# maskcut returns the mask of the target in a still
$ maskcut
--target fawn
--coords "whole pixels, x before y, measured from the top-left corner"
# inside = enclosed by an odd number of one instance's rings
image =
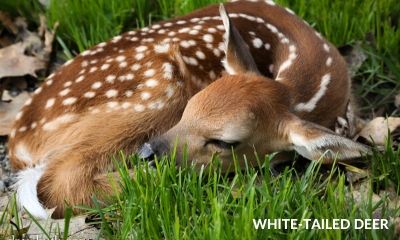
[[[308,159],[331,162],[337,154],[338,160],[356,157],[368,151],[366,147],[338,135],[331,131],[337,118],[344,115],[350,98],[350,83],[345,63],[335,48],[291,11],[280,7],[271,1],[237,1],[224,4],[230,15],[221,7],[219,12],[218,5],[213,5],[176,19],[157,23],[149,27],[123,34],[83,52],[47,78],[44,84],[36,90],[17,116],[9,141],[9,150],[12,166],[20,171],[16,189],[18,203],[35,216],[45,218],[47,214],[44,208],[54,208],[53,217],[63,217],[64,203],[74,204],[90,204],[93,193],[105,198],[111,189],[108,179],[108,173],[113,171],[110,156],[120,149],[127,154],[140,152],[143,157],[167,152],[174,143],[176,136],[180,139],[178,150],[182,149],[183,143],[188,142],[189,159],[197,164],[207,164],[212,154],[218,153],[225,168],[230,164],[232,146],[240,157],[245,154],[251,160],[255,148],[260,155],[278,151],[294,150]]]

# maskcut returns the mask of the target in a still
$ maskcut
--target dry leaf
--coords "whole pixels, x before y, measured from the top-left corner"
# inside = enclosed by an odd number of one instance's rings
[[[17,114],[23,106],[23,105],[30,96],[27,92],[23,92],[17,96],[18,97],[13,98],[9,96],[7,90],[4,95],[4,100],[7,100],[5,101],[0,101],[0,135],[8,135],[11,131],[12,125]]]
[[[389,128],[390,132],[394,132],[396,129],[400,127],[400,118],[396,117],[390,117],[386,119],[383,117],[378,117],[366,124],[366,125],[360,132],[356,137],[356,139],[361,137],[370,143],[373,144],[384,146],[386,141],[388,137],[388,130]]]
[[[29,74],[36,77],[35,71],[42,69],[46,66],[45,62],[35,57],[30,56],[26,56],[24,53],[26,48],[24,43],[17,43],[2,49],[0,49],[0,78],[7,77],[21,76]]]
[[[41,15],[40,20],[41,23],[38,30],[38,33],[30,32],[27,28],[27,24],[21,19],[14,20],[14,25],[8,23],[7,26],[18,26],[18,32],[16,36],[17,39],[21,39],[21,41],[0,50],[0,79],[4,77],[11,77],[28,75],[36,76],[35,72],[45,68],[49,60],[52,49],[52,43],[54,39],[54,33],[49,31],[44,17]],[[2,22],[6,21],[8,19],[0,19]]]

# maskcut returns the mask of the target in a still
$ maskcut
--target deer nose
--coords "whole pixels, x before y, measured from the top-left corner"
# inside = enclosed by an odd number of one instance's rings
[[[159,157],[169,152],[168,142],[164,139],[160,138],[156,138],[156,139],[151,140],[148,142],[143,144],[138,153],[139,157],[148,160],[152,160],[157,156]]]

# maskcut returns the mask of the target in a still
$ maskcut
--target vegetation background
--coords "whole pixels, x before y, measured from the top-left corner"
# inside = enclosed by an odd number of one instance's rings
[[[328,169],[315,163],[299,162],[307,166],[300,169],[294,164],[281,170],[278,176],[271,175],[268,162],[272,156],[260,156],[259,169],[250,168],[230,175],[221,174],[217,168],[196,171],[190,167],[175,169],[173,154],[156,162],[156,169],[151,169],[134,156],[119,156],[115,157],[132,163],[137,174],[134,179],[129,178],[127,165],[118,165],[123,178],[122,187],[123,191],[115,200],[115,204],[105,208],[86,209],[99,217],[95,220],[101,230],[99,236],[111,239],[312,239],[393,239],[397,237],[395,227],[400,233],[400,227],[392,223],[399,217],[400,171],[399,150],[393,147],[389,139],[385,153],[376,152],[372,157],[365,159],[366,169],[353,168],[353,171],[365,173],[367,177],[355,183],[348,180],[349,167],[333,166]],[[380,115],[399,115],[399,108],[394,101],[400,90],[400,4],[395,0],[350,0],[342,1],[320,0],[276,0],[278,4],[292,9],[299,16],[307,21],[326,38],[337,46],[360,46],[367,58],[354,76],[354,90],[360,101],[360,108],[364,117]],[[56,48],[57,57],[66,60],[95,44],[131,29],[143,27],[158,21],[181,15],[203,6],[222,1],[214,0],[53,0],[48,1],[30,0],[2,0],[0,4],[0,9],[12,15],[25,17],[32,28],[39,24],[39,14],[45,14],[51,27],[58,21]],[[274,229],[268,230],[255,230],[252,218],[293,218],[301,220],[306,218],[327,219],[383,218],[391,221],[389,230],[350,229],[344,230],[309,230],[302,228],[295,230]],[[64,238],[68,236],[66,227],[60,237]],[[7,224],[8,220],[3,216],[0,223]],[[45,235],[49,237],[51,233],[45,231]]]

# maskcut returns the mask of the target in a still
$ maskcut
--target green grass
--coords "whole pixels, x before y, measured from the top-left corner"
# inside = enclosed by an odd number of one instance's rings
[[[305,172],[288,167],[278,176],[271,176],[269,169],[269,157],[261,157],[260,169],[246,169],[227,176],[219,172],[218,168],[196,171],[190,167],[175,169],[173,156],[159,161],[153,170],[133,156],[127,157],[121,156],[120,163],[132,162],[136,176],[132,179],[128,177],[126,165],[120,165],[119,170],[123,180],[120,184],[123,190],[108,208],[86,209],[100,217],[101,235],[109,239],[315,239],[393,239],[393,225],[388,231],[374,230],[302,230],[254,230],[252,218],[293,218],[301,220],[307,218],[327,219],[342,218],[346,219],[373,218],[378,212],[383,220],[400,215],[399,206],[393,207],[393,199],[383,197],[380,202],[373,201],[373,194],[380,194],[390,189],[397,197],[400,193],[400,151],[391,149],[389,142],[386,153],[375,153],[369,160],[369,180],[365,183],[369,190],[362,203],[350,197],[354,187],[346,181],[342,167],[333,166],[329,173],[317,164],[311,164]],[[355,93],[360,98],[362,113],[370,113],[383,108],[385,113],[389,115],[394,111],[393,97],[400,92],[400,4],[395,0],[352,0],[342,1],[320,0],[278,0],[279,4],[289,7],[313,26],[337,46],[359,42],[369,58],[354,77]],[[59,21],[56,49],[63,50],[58,53],[59,57],[70,58],[93,45],[130,29],[142,27],[157,21],[181,15],[211,3],[222,2],[218,0],[120,0],[116,1],[96,0],[52,0],[50,8],[46,9],[35,1],[17,0],[13,1],[1,1],[0,8],[15,16],[26,16],[32,28],[37,26],[39,13],[46,15],[50,26]],[[19,232],[22,226],[15,207],[11,201],[9,208],[13,215],[0,215],[0,228]],[[56,235],[65,239],[65,229]],[[9,224],[11,219],[15,224]]]
[[[365,197],[364,201],[356,201],[351,197],[352,187],[346,183],[344,174],[334,165],[330,171],[320,170],[320,165],[316,162],[311,163],[304,173],[298,173],[294,168],[287,168],[278,176],[271,176],[268,157],[259,162],[261,168],[247,168],[229,175],[221,173],[217,165],[208,169],[196,170],[190,166],[176,168],[173,156],[156,161],[156,168],[149,168],[147,164],[132,156],[127,159],[122,155],[119,159],[119,163],[129,162],[133,166],[134,178],[129,177],[129,169],[123,164],[119,164],[119,169],[122,180],[121,184],[122,192],[116,199],[115,204],[103,209],[92,209],[91,212],[98,215],[104,237],[112,239],[276,239],[390,239],[394,237],[393,226],[388,230],[356,230],[352,228],[345,230],[309,230],[305,229],[289,230],[276,229],[264,230],[255,230],[253,219],[304,219],[358,219],[373,218],[377,211],[382,219],[388,219],[399,214],[400,208],[394,209],[388,208],[388,201],[372,202],[372,185],[379,183],[373,179],[367,183],[371,190]],[[380,155],[380,165],[373,168],[377,172],[387,174],[391,173],[387,168],[399,157],[400,152],[395,152],[389,149],[389,154]]]

